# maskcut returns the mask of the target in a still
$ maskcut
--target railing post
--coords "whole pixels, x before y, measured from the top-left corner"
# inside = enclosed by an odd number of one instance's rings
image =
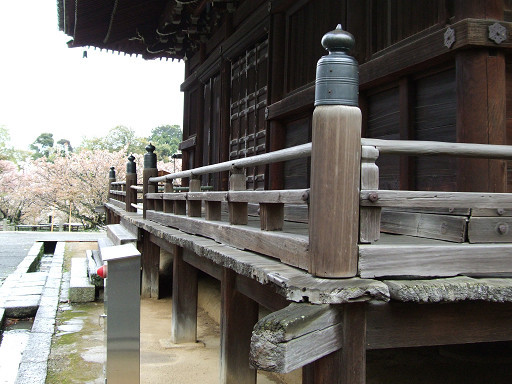
[[[375,163],[379,155],[378,149],[372,146],[362,146],[361,163],[361,190],[368,189],[378,189],[379,185],[379,168]],[[381,207],[360,207],[360,228],[359,241],[362,243],[372,243],[380,239],[380,231]]]
[[[247,225],[248,221],[248,204],[245,202],[228,202],[229,210],[229,220],[230,224],[235,225]],[[244,168],[239,168],[233,167],[231,171],[229,182],[229,190],[236,191],[241,191],[246,190],[246,177]]]
[[[187,200],[187,209],[189,217],[201,217],[202,204],[202,200]],[[192,176],[189,181],[189,192],[201,192],[201,179],[197,176]]]
[[[113,198],[113,196],[111,193],[112,187],[112,183],[116,182],[116,178],[115,167],[111,166],[113,167],[110,167],[109,176],[108,191],[107,198],[107,202],[109,198]]]
[[[149,183],[149,178],[158,176],[157,163],[157,157],[155,153],[154,154],[155,147],[150,143],[146,148],[147,153],[144,156],[143,183],[143,218],[146,218],[146,211],[154,209],[154,205],[153,201],[147,199],[145,194],[156,192],[155,184]]]
[[[361,140],[361,112],[358,106],[358,68],[356,60],[346,53],[354,46],[353,36],[339,27],[335,30],[328,33],[322,38],[322,45],[329,51],[329,55],[324,56],[318,61],[315,94],[315,109],[313,114],[312,131],[311,182],[309,233],[310,249],[310,273],[323,277],[352,277],[357,274],[358,262],[358,246],[359,192]]]
[[[137,191],[132,188],[131,189],[132,185],[137,185],[136,163],[134,162],[135,158],[132,154],[128,157],[128,161],[126,165],[126,185],[125,183],[126,191],[126,196],[125,201],[126,205],[125,210],[128,212],[136,212],[136,208],[132,207],[132,203],[137,205]]]
[[[116,182],[116,178],[115,167],[111,166],[109,172],[109,178],[107,196],[107,202],[109,202],[109,200],[114,198],[114,195],[112,195],[111,191],[113,187],[112,183]],[[115,218],[113,212],[109,209],[107,209],[106,220],[107,224],[111,224],[115,223]]]

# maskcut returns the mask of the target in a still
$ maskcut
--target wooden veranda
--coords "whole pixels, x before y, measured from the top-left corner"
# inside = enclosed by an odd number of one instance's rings
[[[69,47],[94,47],[159,59],[185,60],[183,142],[183,172],[158,177],[153,146],[148,147],[142,181],[130,170],[124,180],[116,180],[112,171],[107,213],[111,228],[131,235],[142,254],[142,297],[160,297],[159,254],[162,249],[173,256],[173,311],[172,338],[176,343],[196,341],[197,277],[203,272],[220,281],[222,297],[221,332],[221,383],[255,383],[255,368],[285,373],[303,366],[303,383],[365,383],[365,352],[371,349],[506,341],[511,340],[512,260],[512,150],[512,69],[511,62],[512,0],[174,0],[97,2],[93,0],[59,0],[59,25],[71,38]],[[343,56],[359,74],[359,85],[355,85],[353,76],[333,76],[341,87],[315,80],[316,63],[326,53],[319,41],[339,23],[355,36],[356,43],[347,54],[349,40],[343,39]],[[350,101],[315,105],[319,82],[327,98],[341,92]],[[259,320],[258,306],[266,307],[272,313]],[[180,189],[173,182],[181,178]]]

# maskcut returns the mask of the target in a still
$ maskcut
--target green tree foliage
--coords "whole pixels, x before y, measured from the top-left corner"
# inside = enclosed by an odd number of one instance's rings
[[[15,149],[10,145],[10,134],[8,128],[0,124],[0,160],[6,160],[11,161],[17,164],[19,164],[27,159],[31,155],[27,151],[23,151]]]
[[[142,154],[147,143],[145,139],[141,138],[135,136],[135,131],[128,127],[120,125],[110,129],[108,133],[103,137],[83,138],[79,150],[105,150],[111,152],[123,151],[127,154],[134,153]]]
[[[161,159],[168,160],[169,156],[179,151],[178,145],[182,140],[183,133],[179,125],[163,125],[165,126],[160,126],[153,129],[148,139],[156,148],[156,152]]]
[[[8,160],[10,156],[10,151],[8,146],[10,139],[10,135],[8,129],[4,126],[0,126],[0,160]]]
[[[57,153],[62,156],[65,156],[73,152],[73,148],[71,145],[70,141],[66,139],[61,139],[57,141],[56,146]]]
[[[30,148],[33,152],[33,158],[36,159],[44,157],[49,158],[51,153],[53,152],[54,140],[52,133],[41,133],[36,139],[30,146]]]

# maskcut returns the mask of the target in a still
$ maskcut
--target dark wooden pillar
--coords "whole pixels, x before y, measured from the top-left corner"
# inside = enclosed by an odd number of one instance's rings
[[[160,248],[150,241],[150,233],[143,230],[142,237],[142,270],[141,293],[141,297],[146,298],[159,298],[159,276],[160,254]]]
[[[224,268],[221,283],[221,353],[220,384],[255,384],[257,371],[249,367],[249,357],[250,341],[253,328],[258,320],[258,304],[251,299],[237,291],[235,285],[236,273],[229,269]]]
[[[496,144],[506,144],[506,80],[505,59],[504,54],[496,50],[483,48],[463,51],[458,54],[456,60],[457,98],[457,141],[471,143]],[[460,159],[458,163],[458,191],[475,191],[506,192],[506,162],[497,160]]]
[[[506,144],[506,81],[505,58],[497,43],[495,48],[477,48],[459,52],[456,57],[457,105],[457,141],[463,142],[491,144]],[[506,162],[494,160],[459,159],[458,164],[458,178],[457,182],[459,191],[479,191],[506,192]],[[503,20],[504,14],[504,0],[481,1],[477,0],[456,0],[454,4],[455,20],[461,20],[467,18],[473,18]]]
[[[183,252],[192,252],[175,245],[173,265],[173,281],[172,304],[172,342],[177,343],[196,342],[197,336],[197,297],[198,293],[197,276],[197,269],[186,263],[183,259]]]
[[[269,88],[267,104],[272,104],[282,99],[284,91],[285,67],[284,57],[285,47],[286,19],[284,13],[277,13],[272,16],[272,25],[270,41],[271,55],[269,62],[269,81],[271,85]],[[267,123],[267,147],[270,152],[285,148],[286,142],[286,128],[279,120],[273,120]],[[273,163],[268,166],[268,177],[266,177],[268,189],[284,189],[283,179],[284,173],[284,163],[279,163]]]
[[[366,303],[351,303],[344,306],[342,341],[343,348],[328,355],[308,365],[303,368],[303,384],[364,384],[366,381]]]

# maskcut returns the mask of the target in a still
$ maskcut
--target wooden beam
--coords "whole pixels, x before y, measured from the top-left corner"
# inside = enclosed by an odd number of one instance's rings
[[[471,217],[468,226],[468,239],[470,243],[512,243],[512,218],[508,217]]]
[[[275,372],[286,373],[310,363],[341,348],[342,344],[343,315],[342,306],[318,305],[293,303],[279,311],[271,313],[262,319],[255,325],[251,342],[251,364],[258,369]]]
[[[496,48],[500,50],[509,50],[512,46],[512,40],[507,40],[498,46],[488,38],[488,27],[495,21],[476,19],[464,19],[450,26],[454,29],[457,37],[455,44],[450,48],[444,47],[444,34],[446,30],[445,25],[430,33],[420,37],[414,36],[390,47],[381,55],[359,66],[359,72],[360,86],[362,90],[367,89],[381,81],[391,82],[391,76],[396,76],[417,71],[423,67],[430,68],[433,62],[438,63],[452,59],[456,52],[476,46]],[[315,84],[311,83],[307,87],[268,106],[268,120],[281,119],[303,111],[313,109]],[[512,23],[501,21],[500,23],[508,29],[512,30]]]
[[[392,211],[387,210],[382,212],[381,217],[381,232],[406,235],[442,240],[460,243],[466,241],[467,218],[462,216],[438,215],[434,214]]]
[[[198,293],[197,276],[197,270],[183,260],[184,255],[192,251],[176,246],[173,263],[173,282],[172,305],[172,331],[171,338],[173,343],[195,343],[197,339],[197,297]]]
[[[237,291],[253,300],[262,306],[272,311],[276,311],[282,309],[291,303],[287,300],[282,295],[277,292],[276,287],[266,284],[262,284],[248,277],[237,274],[236,277],[236,287]]]
[[[221,284],[221,349],[220,384],[256,384],[256,370],[249,367],[249,353],[252,329],[258,318],[258,304],[244,295],[235,290],[236,273],[228,268],[224,268]]]
[[[183,216],[172,215],[148,210],[147,215],[149,220],[179,229],[187,233],[196,234],[207,237],[219,242],[243,249],[247,249],[277,258],[287,264],[306,269],[308,264],[308,243],[307,236],[297,235],[287,233],[271,231],[260,231],[259,228],[254,228],[247,226],[235,226],[218,222],[210,222],[200,218],[190,218]]]
[[[384,305],[368,305],[367,316],[367,349],[374,349],[429,346],[486,342],[507,341],[512,340],[512,329],[510,325],[510,319],[512,315],[512,303],[470,302],[437,304],[391,303]]]
[[[425,207],[432,208],[498,208],[507,209],[512,208],[512,195],[507,193],[463,192],[441,192],[419,191],[378,190],[362,190],[360,193],[360,202],[361,206],[376,207],[394,207],[421,208]]]
[[[512,275],[512,244],[450,244],[439,242],[428,245],[420,244],[416,241],[408,245],[401,244],[371,245],[359,245],[359,273],[362,278],[372,278],[386,276],[419,276],[426,277],[443,276],[472,275],[479,274],[483,275],[504,274]]]

